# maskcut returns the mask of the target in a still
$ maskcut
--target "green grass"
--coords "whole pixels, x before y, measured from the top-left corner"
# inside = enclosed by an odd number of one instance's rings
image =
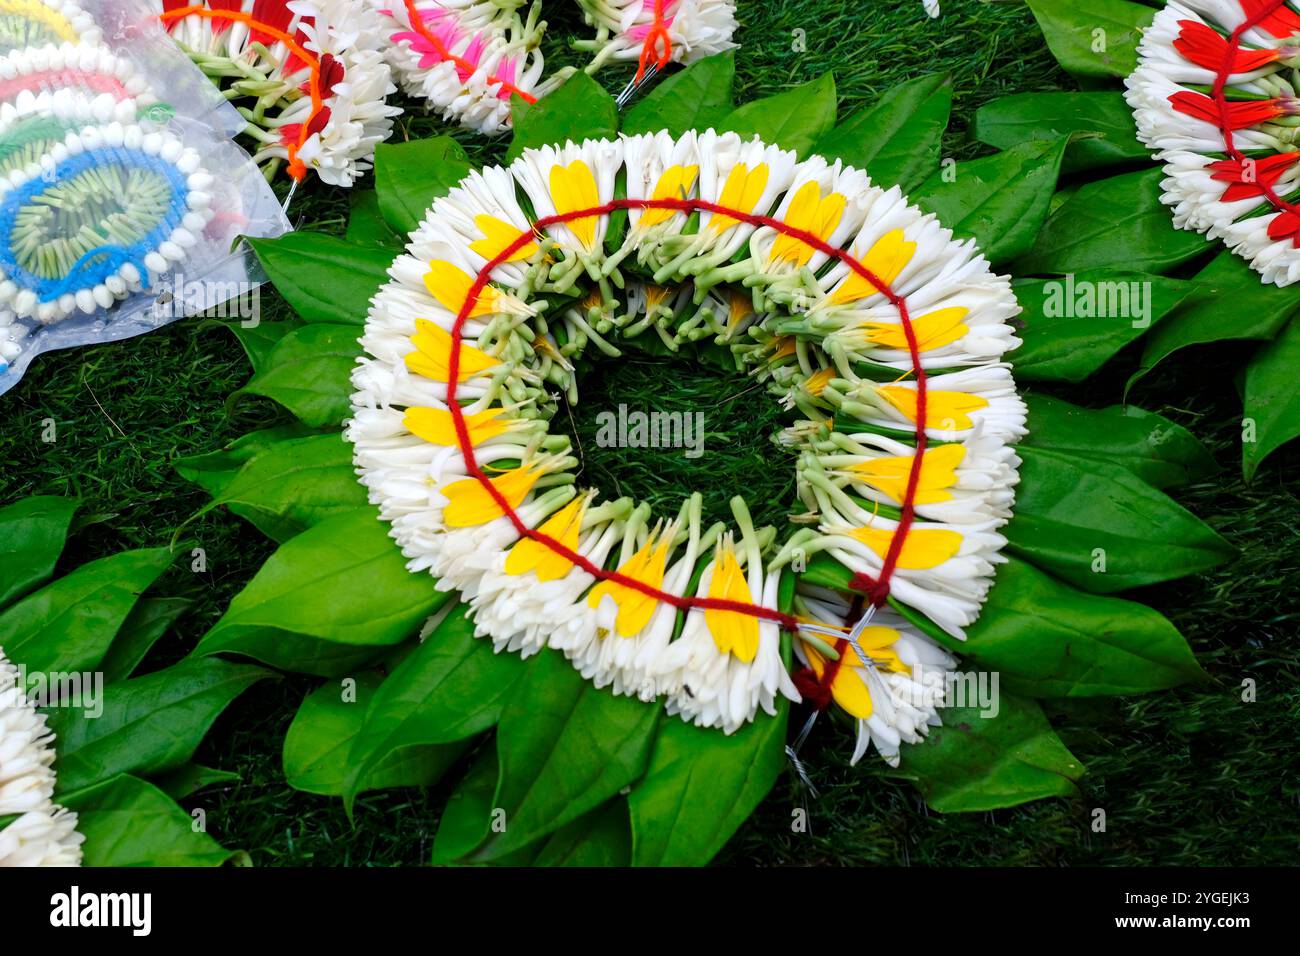
[[[1300,468],[1300,449],[1283,450],[1250,486],[1239,477],[1240,401],[1233,383],[1244,353],[1216,348],[1183,354],[1143,382],[1133,400],[1187,425],[1208,442],[1224,470],[1214,480],[1179,492],[1180,500],[1241,548],[1240,558],[1214,573],[1143,593],[1185,632],[1211,676],[1211,683],[1139,698],[1064,703],[1049,707],[1062,737],[1089,769],[1081,797],[974,816],[940,816],[926,810],[913,789],[873,760],[848,768],[849,736],[843,728],[819,727],[804,755],[823,797],[811,803],[812,835],[791,833],[791,810],[806,799],[788,774],[720,858],[732,864],[923,863],[948,864],[1205,864],[1292,863],[1300,824],[1300,790],[1293,771],[1298,712],[1300,549],[1300,504],[1288,476]],[[225,401],[249,379],[248,364],[228,331],[189,320],[132,341],[41,357],[20,386],[0,400],[0,502],[39,492],[83,497],[82,522],[63,563],[66,568],[117,549],[164,544],[207,500],[172,471],[175,457],[204,452],[283,417],[267,404]],[[1002,93],[1072,86],[1055,67],[1023,5],[946,0],[942,21],[924,20],[918,0],[742,0],[738,95],[748,100],[835,70],[845,115],[902,79],[949,70],[956,82],[956,114],[946,151],[957,158],[979,152],[964,137],[973,109]],[[254,688],[219,721],[198,759],[240,773],[243,783],[200,795],[213,835],[262,864],[367,865],[426,863],[446,788],[375,793],[360,800],[353,827],[337,800],[296,793],[283,780],[278,749],[298,704],[315,681],[291,677]],[[667,501],[703,484],[716,515],[737,490],[769,509],[762,520],[776,521],[789,499],[787,464],[769,441],[777,418],[768,399],[736,398],[725,421],[709,419],[708,467],[679,455],[633,455],[624,465],[584,440],[586,477],[607,489]],[[184,557],[159,585],[159,592],[189,596],[195,606],[157,652],[159,662],[184,655],[273,550],[258,533],[235,517],[215,512],[186,526],[183,541],[207,552],[208,572],[195,575]],[[588,438],[596,411],[616,407],[698,410],[703,394],[733,396],[729,381],[677,366],[668,394],[651,393],[654,370],[647,362],[608,363],[589,376],[574,427]],[[347,219],[347,196],[315,185],[298,194],[293,215],[303,227],[341,233]],[[1137,356],[1125,354],[1106,375],[1063,397],[1092,406],[1117,402]],[[581,29],[569,4],[548,4],[555,41]],[[476,159],[496,159],[505,144],[455,132]],[[446,132],[435,119],[406,119],[400,137]],[[270,292],[263,298],[267,320],[283,314],[284,304]],[[1247,677],[1257,682],[1258,702],[1242,703],[1240,684]],[[702,475],[703,469],[742,476],[734,488]],[[46,419],[58,422],[58,442],[40,441]],[[1091,832],[1092,810],[1107,813],[1106,833]],[[601,80],[616,89],[629,73],[612,68]],[[795,29],[806,30],[806,53],[791,49]]]

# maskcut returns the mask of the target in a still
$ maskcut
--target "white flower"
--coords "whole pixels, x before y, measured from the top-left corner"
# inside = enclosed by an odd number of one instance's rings
[[[686,64],[737,47],[732,38],[737,28],[734,0],[578,0],[587,22],[601,31],[598,40],[583,47],[596,49],[595,67],[609,60],[646,60],[656,63],[666,54],[669,61]],[[660,30],[667,34],[668,44],[664,44]]]

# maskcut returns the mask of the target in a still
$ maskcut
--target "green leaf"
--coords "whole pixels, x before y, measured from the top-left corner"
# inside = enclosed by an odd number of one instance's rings
[[[376,246],[387,249],[395,256],[400,252],[404,244],[403,238],[386,222],[381,209],[378,193],[373,190],[352,190],[352,199],[345,238],[349,243]]]
[[[515,114],[513,137],[506,154],[506,162],[511,162],[526,149],[547,145],[562,145],[568,141],[579,143],[587,139],[615,138],[619,128],[618,111],[613,98],[593,78],[579,71],[551,93],[531,106],[521,115]]]
[[[302,327],[304,323],[295,316],[281,321],[263,321],[247,327],[244,323],[215,321],[203,323],[202,328],[217,326],[230,331],[240,343],[252,367],[255,374],[265,370],[269,366],[271,356],[275,348],[287,334]]]
[[[1300,308],[1300,300],[1293,291],[1262,283],[1259,276],[1240,258],[1229,252],[1223,252],[1195,277],[1202,293],[1157,327],[1147,339],[1140,369],[1133,375],[1128,384],[1130,388],[1171,354],[1189,346],[1228,340],[1272,340]],[[1225,315],[1224,303],[1232,303],[1231,316]]]
[[[156,643],[192,605],[193,601],[184,598],[146,597],[138,602],[126,619],[99,667],[108,683],[128,679]]]
[[[306,326],[287,334],[271,354],[269,368],[257,375],[241,390],[231,395],[228,405],[245,395],[257,395],[277,401],[305,424],[312,427],[338,426],[350,413],[350,377],[361,351],[357,329],[351,326],[318,324]]]
[[[515,654],[494,652],[490,641],[474,638],[474,626],[457,607],[398,666],[376,692],[353,742],[348,761],[350,769],[343,792],[348,809],[375,768],[407,749],[466,740],[496,726],[506,701],[527,665]]]
[[[600,808],[558,830],[542,846],[540,851],[530,865],[538,867],[627,867],[631,861],[631,835],[629,827],[627,800],[617,797]]]
[[[505,811],[505,831],[491,834],[473,853],[472,861],[490,861],[527,846],[600,805],[642,776],[649,758],[660,707],[598,689],[557,652],[546,649],[529,662],[522,681],[517,685],[503,709],[497,735],[500,771],[492,805]]]
[[[52,496],[27,497],[0,509],[0,608],[51,578],[64,547],[78,503],[76,499]]]
[[[446,135],[402,143],[382,143],[377,147],[375,161],[375,178],[378,206],[396,241],[401,244],[402,238],[417,228],[434,200],[443,195],[468,174],[471,167],[465,152],[454,139]],[[391,263],[393,256],[390,250],[387,254]]]
[[[733,109],[733,89],[735,73],[734,53],[729,51],[702,58],[660,83],[630,109],[623,117],[622,132],[631,135],[668,130],[673,136],[680,136],[688,130],[704,130],[718,125]]]
[[[994,156],[959,163],[953,169],[955,179],[945,170],[930,177],[911,198],[924,210],[933,213],[959,237],[975,237],[984,255],[995,265],[1017,258],[1033,248],[1040,229],[1047,218],[1066,142],[1062,139],[1053,142],[1030,142]]]
[[[1132,111],[1120,92],[1044,92],[1015,94],[998,99],[980,108],[976,114],[974,134],[978,141],[999,149],[1008,149],[1030,140],[1055,140],[1061,137],[1069,137],[1061,173],[1070,173],[1144,160],[1149,156],[1148,150],[1138,141]]]
[[[451,597],[436,590],[429,575],[407,572],[404,559],[372,507],[364,507],[323,521],[281,546],[230,604],[228,611],[200,642],[195,654],[239,653],[280,668],[325,676],[344,674],[371,656],[374,649],[398,644],[415,633],[426,618]]]
[[[1005,530],[1009,551],[1091,593],[1110,593],[1183,577],[1220,565],[1235,552],[1225,540],[1184,508],[1119,465],[1038,448],[1020,447],[1022,462],[1014,517]]]
[[[247,462],[266,449],[281,441],[304,437],[314,433],[300,423],[296,423],[259,430],[240,437],[218,451],[177,459],[174,464],[177,471],[183,478],[200,486],[211,495],[216,496],[230,483]]]
[[[633,831],[633,863],[639,866],[696,866],[705,864],[716,855],[772,788],[785,764],[784,748],[789,706],[782,700],[776,718],[760,713],[754,723],[729,736],[712,729],[702,729],[673,716],[664,714],[646,776],[634,787],[628,799]]]
[[[56,769],[58,786],[63,792],[84,789],[126,772],[146,776],[180,767],[189,761],[213,722],[237,696],[255,683],[271,675],[263,669],[214,659],[187,660],[149,675],[104,686],[100,707],[61,707],[47,711],[49,725],[59,742]],[[92,704],[85,696],[79,704]]]
[[[351,768],[349,753],[357,735],[362,729],[366,711],[384,679],[384,675],[368,670],[350,678],[355,683],[344,687],[342,682],[327,683],[305,698],[284,739],[283,768],[287,782],[297,790],[328,796],[342,796]],[[409,749],[376,762],[365,773],[358,789],[364,791],[409,786],[428,786],[434,784],[462,753],[465,746],[426,747]]]
[[[162,791],[175,800],[183,800],[202,790],[215,786],[240,783],[241,779],[240,774],[208,767],[195,763],[187,763],[176,769],[160,775],[153,781]]]
[[[465,859],[486,839],[495,821],[493,800],[498,772],[498,757],[495,742],[490,740],[475,757],[471,767],[449,798],[443,810],[435,837],[431,862],[435,865],[453,864]]]
[[[757,135],[768,145],[774,144],[805,157],[813,152],[813,144],[833,127],[836,119],[837,105],[835,82],[832,74],[827,73],[811,81],[781,93],[744,104],[725,117],[718,127],[719,131],[734,131],[747,139]]]
[[[265,534],[282,543],[327,518],[366,505],[366,493],[356,478],[352,462],[352,449],[338,432],[278,442],[253,457],[204,509],[203,513],[222,506],[249,520]]]
[[[1071,796],[1078,792],[1075,783],[1085,771],[1056,735],[1037,703],[1002,692],[994,698],[997,702],[997,715],[984,717],[978,707],[953,707],[942,710],[943,726],[931,729],[925,743],[903,748],[901,774],[913,780],[930,807],[939,812],[981,812],[1015,806],[1038,799]]]
[[[1022,346],[1012,355],[1018,380],[1080,382],[1091,376],[1126,345],[1135,340],[1198,291],[1195,283],[1139,273],[1091,271],[1052,280],[1018,280],[1014,285],[1016,296],[1025,311],[1020,315]]]
[[[1165,174],[1162,169],[1154,168],[1083,184],[1052,212],[1031,251],[1013,267],[1018,275],[1036,275],[1078,273],[1095,269],[1163,273],[1206,253],[1211,248],[1201,234],[1174,229],[1169,209],[1161,202],[1160,183]]]
[[[249,239],[262,265],[275,286],[302,319],[309,323],[327,323],[363,326],[368,313],[370,301],[387,278],[387,272],[395,257],[391,250],[350,243],[336,237],[308,232],[290,232],[276,239]]]
[[[1043,32],[1049,48],[1063,68],[1074,76],[1082,78],[1126,77],[1137,68],[1136,49],[1143,29],[1151,24],[1155,12],[1149,7],[1122,0],[1090,0],[1086,5],[1073,0],[1028,0],[1029,7]]]
[[[0,645],[11,660],[25,666],[29,672],[56,671],[75,673],[96,670],[141,594],[151,586],[173,561],[174,555],[167,549],[129,551],[91,562],[31,594],[0,615]]]
[[[123,775],[92,788],[62,798],[64,805],[78,814],[78,829],[84,836],[84,866],[93,867],[190,866],[218,866],[241,854],[224,849],[204,832],[196,832],[193,819],[159,788],[134,777]]]
[[[1205,446],[1186,429],[1160,415],[1132,406],[1115,406],[1102,410],[1087,409],[1050,397],[1033,394],[1026,396],[1029,434],[1020,447],[1041,448],[1122,466],[1147,483],[1161,489],[1180,487],[1210,476],[1219,468]]]
[[[1085,594],[1013,557],[998,569],[997,578],[977,623],[967,630],[966,642],[944,641],[954,651],[999,675],[1009,691],[1036,697],[1087,697],[1144,693],[1206,678],[1186,641],[1166,618],[1143,604],[1112,597]]]
[[[1243,471],[1247,479],[1252,478],[1259,466],[1270,453],[1300,435],[1300,392],[1296,387],[1296,377],[1300,369],[1300,320],[1293,319],[1274,342],[1267,345],[1252,358],[1247,368],[1245,380],[1245,417],[1254,423],[1254,441],[1243,441]]]
[[[907,193],[921,184],[938,167],[943,136],[949,121],[952,103],[952,81],[949,75],[935,74],[910,80],[890,89],[877,100],[818,138],[811,152],[866,170],[876,183],[886,187],[896,183]]]

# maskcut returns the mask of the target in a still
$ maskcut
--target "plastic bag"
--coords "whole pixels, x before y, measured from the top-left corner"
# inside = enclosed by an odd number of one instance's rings
[[[16,383],[35,356],[50,350],[124,339],[223,305],[235,316],[255,319],[256,291],[263,279],[243,236],[277,236],[290,228],[279,203],[250,156],[231,139],[246,125],[242,117],[173,43],[142,0],[104,0],[79,6],[67,0],[0,0],[0,323],[0,395]],[[14,47],[14,40],[33,38],[39,45]]]

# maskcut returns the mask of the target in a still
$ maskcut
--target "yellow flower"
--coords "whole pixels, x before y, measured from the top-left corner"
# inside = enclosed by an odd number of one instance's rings
[[[754,616],[733,611],[708,609],[705,612],[705,623],[720,654],[731,654],[744,664],[755,660],[759,645],[759,622]],[[707,596],[709,599],[733,601],[749,604],[753,603],[752,593],[734,551],[734,546],[729,541],[719,547]]]
[[[946,391],[928,391],[927,396],[927,420],[924,424],[926,428],[936,427],[947,431],[968,429],[974,426],[969,413],[988,407],[989,403],[983,397],[966,393]],[[879,386],[876,391],[910,420],[916,423],[918,412],[916,390],[899,386]]]
[[[454,482],[441,490],[449,502],[443,513],[444,524],[451,528],[471,527],[485,524],[505,514],[501,506],[477,478],[469,477]],[[542,470],[531,462],[506,471],[499,475],[488,479],[489,483],[513,509],[517,509],[542,474]]]
[[[605,596],[610,596],[619,607],[615,628],[620,637],[636,636],[648,624],[658,603],[657,598],[613,581],[605,580],[596,585],[588,596],[588,607],[597,608]],[[670,527],[658,539],[653,535],[649,536],[645,544],[617,570],[620,575],[636,580],[656,590],[662,590],[668,556],[675,531]]]
[[[666,170],[659,179],[650,197],[655,200],[674,199],[684,199],[688,197],[698,177],[699,167],[695,165],[689,166],[675,165]],[[648,228],[663,223],[676,214],[677,210],[669,208],[644,209],[638,223],[639,227]]]
[[[567,167],[556,165],[550,170],[550,188],[552,200],[557,212],[561,215],[600,207],[598,187],[589,166],[583,160],[576,160]],[[569,221],[565,224],[588,253],[594,249],[597,217],[592,216]]]
[[[926,528],[913,525],[906,535],[899,555],[897,567],[906,570],[926,570],[936,567],[956,555],[959,551],[963,540],[960,533],[947,529]],[[848,532],[850,536],[866,545],[882,559],[886,558],[896,533],[894,529],[879,529],[871,527],[859,527]]]
[[[520,238],[521,230],[514,225],[486,214],[480,214],[475,217],[476,227],[484,234],[484,238],[470,244],[470,249],[488,261],[493,261],[502,253]],[[503,261],[510,262],[528,259],[539,251],[538,243],[530,241]]]
[[[724,185],[718,204],[723,207],[747,213],[753,213],[767,186],[771,171],[766,163],[759,164],[751,171],[746,164],[741,163],[733,167]],[[739,224],[739,220],[722,214],[716,214],[710,220],[709,226],[719,234]]]
[[[411,339],[417,350],[408,354],[405,360],[409,370],[438,382],[446,383],[450,381],[450,356],[452,340],[450,333],[434,323],[421,319],[416,321],[417,333]],[[459,352],[458,383],[467,381],[500,364],[496,359],[473,347],[462,343]]]
[[[814,235],[826,242],[841,222],[846,204],[845,196],[832,192],[823,198],[819,184],[809,181],[797,191],[786,213],[785,221],[789,226]],[[780,234],[775,241],[770,256],[770,262],[788,262],[800,267],[808,263],[815,250],[802,240],[786,234]]]
[[[805,391],[813,397],[820,397],[836,374],[833,368],[827,367],[810,376],[803,384]]]
[[[915,500],[915,504],[930,504],[951,500],[953,496],[946,490],[956,483],[955,469],[964,461],[965,448],[958,444],[948,444],[926,451],[923,457]],[[877,458],[855,465],[851,468],[861,482],[875,487],[899,503],[903,501],[915,456]]]
[[[511,549],[506,561],[505,572],[517,577],[533,571],[541,582],[553,581],[565,576],[573,566],[572,562],[544,543],[526,537]],[[571,552],[577,552],[582,521],[587,499],[579,496],[541,525],[539,532],[559,542]]]
[[[427,290],[442,306],[454,315],[458,315],[469,297],[476,278],[451,263],[443,260],[432,260],[424,279]],[[468,314],[470,318],[493,314],[500,311],[501,300],[505,295],[489,284],[482,289]]]
[[[891,286],[915,255],[917,244],[905,239],[903,230],[897,229],[888,233],[875,243],[869,252],[860,260],[863,266],[886,287]],[[832,305],[845,305],[876,294],[882,291],[857,272],[851,271],[848,277],[831,296],[830,300]]]
[[[408,431],[429,443],[444,446],[459,446],[452,414],[449,410],[429,407],[409,407],[404,415],[403,424]],[[464,416],[471,446],[476,447],[482,443],[506,431],[509,427],[509,421],[501,418],[504,413],[503,408],[491,408]]]
[[[912,319],[912,328],[918,344],[918,350],[922,352],[942,347],[963,337],[969,331],[964,321],[970,310],[960,307],[953,307],[938,310],[921,317]],[[877,323],[864,323],[863,327],[868,330],[868,337],[872,343],[888,348],[905,350],[909,348],[903,324]]]
[[[869,688],[862,676],[852,668],[864,666],[852,645],[844,641],[836,643],[841,659],[831,682],[830,689],[835,702],[854,718],[867,719],[875,712]],[[858,643],[876,666],[891,672],[907,673],[911,669],[903,663],[891,646],[901,638],[901,633],[888,627],[872,626],[863,629],[858,638]],[[805,643],[804,648],[810,667],[818,679],[822,680],[829,664],[814,646]]]

